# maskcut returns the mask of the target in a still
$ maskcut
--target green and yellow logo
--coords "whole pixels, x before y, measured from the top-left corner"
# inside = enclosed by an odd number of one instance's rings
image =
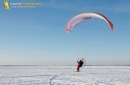
[[[8,0],[4,0],[4,7],[6,10],[10,10],[11,7],[11,9],[14,8],[33,8],[39,6],[43,5],[42,4],[41,2],[19,2],[15,3],[13,2],[9,3]]]
[[[4,0],[4,7],[6,10],[10,10],[10,9],[9,5],[8,0]]]

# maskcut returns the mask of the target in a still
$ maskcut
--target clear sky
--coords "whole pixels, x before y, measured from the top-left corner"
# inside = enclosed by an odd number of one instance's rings
[[[41,2],[42,4],[41,6],[33,8],[11,8],[10,6],[10,11],[5,10],[3,4],[4,0],[0,0],[0,65],[76,65],[78,57],[82,58],[86,58],[86,64],[89,65],[130,65],[130,0],[8,0],[9,3],[36,2]],[[65,32],[65,28],[68,21],[74,16],[83,12],[98,12],[104,15],[113,23],[115,29],[116,30],[112,31],[109,26],[104,20],[98,19],[89,20],[79,24],[68,34]]]

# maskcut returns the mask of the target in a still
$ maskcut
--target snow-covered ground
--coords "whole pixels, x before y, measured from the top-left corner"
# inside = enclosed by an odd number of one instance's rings
[[[130,85],[130,66],[85,66],[80,69],[80,72],[76,72],[76,66],[0,66],[0,85]]]

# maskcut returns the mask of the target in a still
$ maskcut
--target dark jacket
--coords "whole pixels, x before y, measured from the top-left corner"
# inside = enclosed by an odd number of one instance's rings
[[[83,63],[83,61],[81,60],[78,62],[77,60],[77,64],[78,63],[80,63],[80,67],[82,67]]]

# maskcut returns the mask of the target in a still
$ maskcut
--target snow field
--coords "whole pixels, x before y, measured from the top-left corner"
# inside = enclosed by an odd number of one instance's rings
[[[85,66],[80,69],[80,72],[76,72],[76,66],[0,66],[0,85],[130,85],[130,66]]]

